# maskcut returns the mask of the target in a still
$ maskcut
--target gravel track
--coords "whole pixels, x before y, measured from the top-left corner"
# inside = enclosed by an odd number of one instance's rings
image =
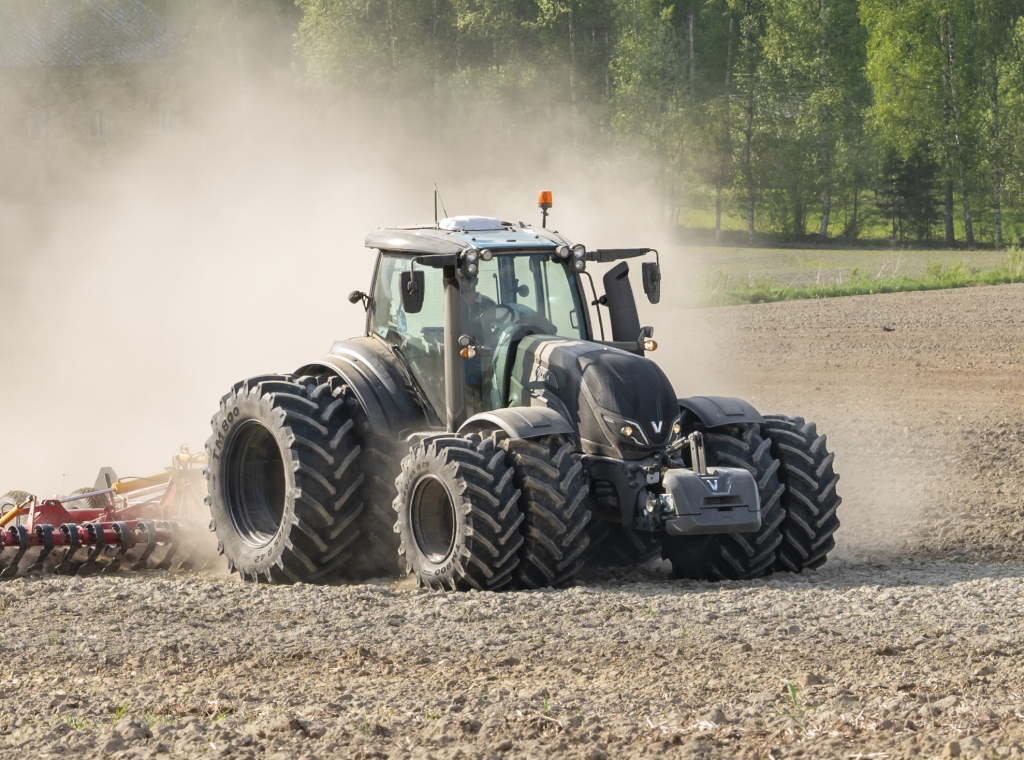
[[[660,359],[683,393],[716,392],[747,396],[766,412],[802,414],[830,436],[844,502],[834,558],[818,571],[717,585],[669,580],[660,562],[632,571],[590,571],[564,591],[453,594],[412,589],[406,581],[339,587],[260,587],[217,575],[144,573],[129,577],[17,579],[0,585],[0,652],[8,671],[0,686],[0,756],[247,757],[463,758],[771,757],[1020,757],[1024,743],[1024,585],[1021,364],[1024,359],[1024,286],[997,287],[678,312],[686,331],[662,328]],[[686,336],[695,334],[716,352],[701,375],[683,363]]]

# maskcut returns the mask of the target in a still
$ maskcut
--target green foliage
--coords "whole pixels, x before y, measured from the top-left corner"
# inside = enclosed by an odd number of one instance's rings
[[[175,724],[175,719],[173,715],[161,714],[154,711],[148,711],[144,713],[143,717],[149,727],[151,728],[158,723],[171,724]]]
[[[699,301],[702,306],[732,305],[911,291],[933,290],[1024,282],[1024,250],[1013,248],[1008,253],[1007,257],[990,269],[973,268],[960,259],[948,264],[935,262],[927,264],[923,277],[890,276],[871,278],[864,274],[859,267],[854,267],[847,278],[840,282],[816,285],[798,286],[787,285],[775,277],[753,278],[743,281],[717,270],[705,277],[699,291]]]
[[[89,729],[93,727],[92,723],[88,720],[80,716],[69,714],[64,716],[63,720],[71,729],[76,730]]]
[[[799,733],[803,733],[806,729],[807,723],[807,713],[814,709],[815,705],[805,705],[799,697],[795,685],[788,681],[784,682],[785,688],[784,697],[786,701],[784,706],[777,708],[776,714],[790,719],[795,725]]]
[[[325,93],[356,93],[373,97],[382,122],[436,135],[468,135],[482,144],[535,145],[541,156],[566,145],[576,166],[617,149],[657,167],[670,223],[708,225],[720,207],[722,229],[745,229],[748,198],[752,199],[755,230],[794,241],[820,229],[827,207],[826,237],[932,241],[948,218],[947,239],[962,239],[972,205],[979,239],[995,242],[995,211],[998,195],[1006,241],[1024,236],[1024,4],[1012,0],[586,0],[296,0],[300,17],[296,38],[306,82]]]

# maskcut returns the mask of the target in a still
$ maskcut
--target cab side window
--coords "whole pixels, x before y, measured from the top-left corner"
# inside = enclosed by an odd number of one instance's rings
[[[398,348],[402,353],[410,368],[434,409],[442,413],[445,407],[444,399],[443,343],[444,309],[442,273],[438,268],[417,267],[424,275],[425,294],[421,312],[408,314],[402,306],[400,294],[400,272],[409,271],[412,264],[411,257],[382,254],[373,291],[369,323],[370,331]]]

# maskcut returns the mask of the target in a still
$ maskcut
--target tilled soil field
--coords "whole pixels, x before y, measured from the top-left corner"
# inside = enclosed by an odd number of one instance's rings
[[[0,684],[0,756],[475,758],[756,757],[1011,757],[1024,753],[1024,633],[1024,583],[1021,371],[1024,354],[1024,285],[990,288],[765,305],[669,314],[686,330],[661,328],[659,357],[682,393],[713,392],[747,396],[765,412],[799,413],[818,421],[837,454],[843,521],[834,558],[820,571],[719,585],[670,580],[660,564],[633,570],[588,570],[571,589],[524,593],[446,593],[415,590],[405,581],[334,587],[244,585],[226,576],[148,573],[131,577],[19,579],[0,585],[0,652],[7,674]],[[699,336],[697,353],[686,337]]]

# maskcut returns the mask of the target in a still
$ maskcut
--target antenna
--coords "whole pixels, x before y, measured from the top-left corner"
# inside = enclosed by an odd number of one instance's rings
[[[435,181],[435,223],[437,220],[437,204],[439,200],[440,202],[442,211],[447,219],[448,215],[443,202],[443,198],[441,198],[438,187]]]

